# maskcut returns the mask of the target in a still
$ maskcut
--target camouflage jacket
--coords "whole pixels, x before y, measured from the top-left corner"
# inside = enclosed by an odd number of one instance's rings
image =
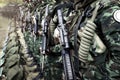
[[[118,12],[120,8],[120,5],[118,1],[114,0],[98,0],[89,5],[89,9],[90,7],[92,8],[93,6],[93,10],[96,6],[94,5],[99,1],[101,1],[103,6],[98,10],[97,15],[93,23],[95,23],[95,24],[97,27],[95,31],[96,35],[97,34],[104,44],[106,48],[102,53],[97,52],[96,49],[97,46],[93,47],[94,46],[91,46],[89,51],[91,56],[92,56],[93,60],[88,65],[87,63],[87,67],[85,66],[84,65],[82,70],[81,71],[82,75],[83,73],[83,78],[86,80],[116,80],[120,79],[120,65],[119,61],[120,57],[119,52],[120,54],[120,24],[119,20],[118,20],[113,16],[116,16],[115,12]],[[84,26],[86,23],[87,18],[91,15],[87,16],[86,16],[81,25],[82,26]],[[92,44],[94,45],[95,43],[94,39]],[[89,11],[93,11],[92,9]],[[93,13],[92,15],[94,15]]]

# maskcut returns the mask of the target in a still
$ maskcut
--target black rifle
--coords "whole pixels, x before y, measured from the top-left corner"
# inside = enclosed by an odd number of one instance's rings
[[[63,17],[61,9],[59,9],[57,10],[58,20],[58,27],[57,27],[60,34],[60,43],[62,47],[62,51],[61,51],[63,62],[64,68],[65,80],[75,80],[74,68],[73,67],[71,60],[69,47],[68,34],[68,33],[63,23]]]
[[[39,16],[40,15],[36,14],[36,24],[34,28],[34,32],[37,36],[38,34],[38,20]]]
[[[42,21],[42,44],[40,52],[41,52],[43,56],[43,61],[44,59],[45,61],[45,57],[47,46],[47,40],[48,34],[47,36],[48,28],[48,23],[47,19],[49,11],[49,5],[47,5],[46,8],[45,12],[45,16],[43,20]],[[44,67],[44,61],[42,63],[42,71]]]

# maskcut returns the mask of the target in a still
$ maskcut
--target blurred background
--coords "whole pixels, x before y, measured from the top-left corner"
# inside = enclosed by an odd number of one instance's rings
[[[22,0],[0,0],[0,52],[3,46],[3,44],[5,40],[7,33],[10,22],[12,19],[17,13],[17,6],[22,3]]]

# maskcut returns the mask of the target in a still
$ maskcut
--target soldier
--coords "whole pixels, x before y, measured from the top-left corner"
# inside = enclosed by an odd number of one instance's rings
[[[120,49],[120,27],[119,29],[120,23],[119,17],[120,13],[120,5],[118,0],[75,0],[75,5],[76,9],[82,11],[81,19],[78,20],[80,20],[75,27],[78,29],[78,43],[80,44],[78,48],[79,48],[78,53],[79,53],[80,67],[80,71],[81,75],[83,78],[83,80],[119,80],[120,78],[120,65],[119,61],[120,55],[119,57]]]
[[[46,57],[47,62],[45,66],[45,80],[63,80],[63,74],[64,70],[63,65],[61,54],[61,47],[59,39],[60,38],[58,29],[57,28],[58,24],[58,20],[57,11],[55,13],[54,10],[52,14],[51,18],[52,17],[50,21],[49,30],[50,31],[49,35],[50,33],[49,37],[50,41],[48,45],[49,45],[49,51],[47,55],[47,59]],[[70,14],[70,13],[72,10],[69,12],[68,8],[66,7],[62,7],[65,6],[66,6],[66,3],[68,6],[69,2],[71,4],[70,0],[68,3],[68,5],[66,1],[62,0],[63,1],[57,0],[55,1],[57,2],[53,5],[56,9],[56,5],[57,6],[61,4],[63,4],[63,6],[61,6],[63,10],[64,24],[67,25],[66,23],[68,22],[67,20]]]

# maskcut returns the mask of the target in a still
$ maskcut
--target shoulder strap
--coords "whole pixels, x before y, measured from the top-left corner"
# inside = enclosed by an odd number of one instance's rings
[[[87,7],[86,10],[83,12],[82,13],[80,17],[79,15],[78,21],[75,27],[74,28],[74,32],[73,30],[74,34],[73,33],[74,37],[74,55],[77,56],[78,56],[78,51],[77,53],[78,48],[77,44],[78,46],[77,41],[77,37],[78,29],[82,26],[80,26],[83,20],[84,22],[85,18],[86,15],[85,14],[87,10]],[[79,61],[78,57],[75,57],[74,60],[74,64],[75,72],[78,73],[79,73],[79,66],[76,66],[76,64],[79,65]]]

